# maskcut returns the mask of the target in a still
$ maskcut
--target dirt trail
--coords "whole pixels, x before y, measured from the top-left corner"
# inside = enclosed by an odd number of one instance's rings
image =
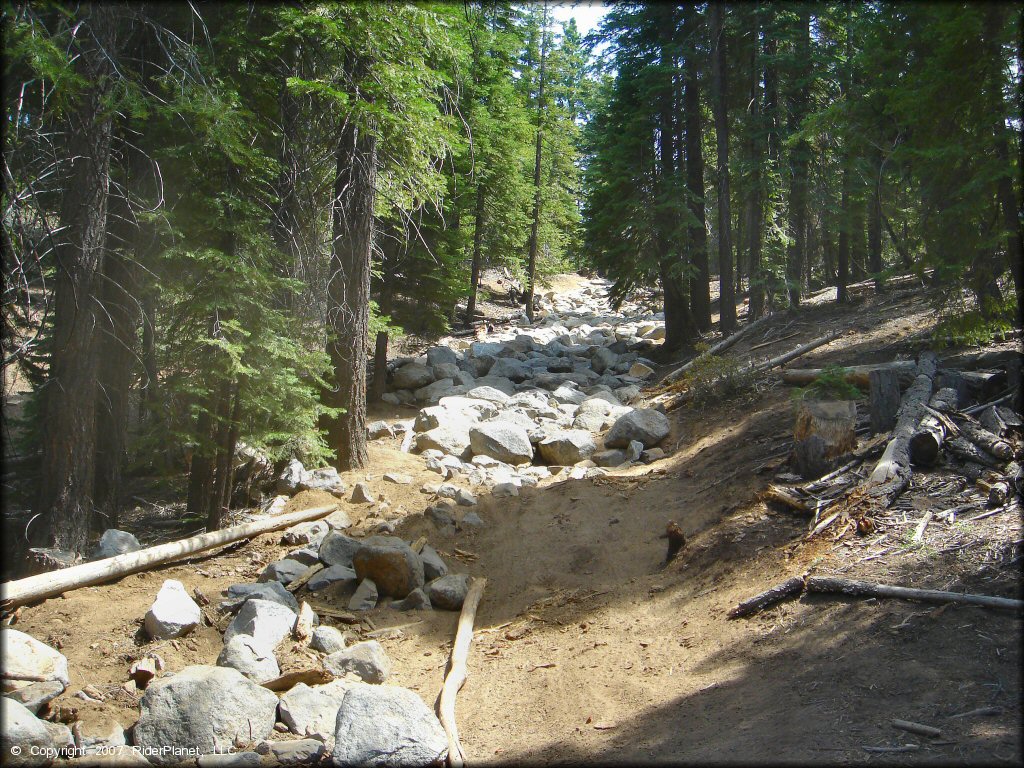
[[[457,714],[465,752],[477,764],[692,762],[930,762],[1021,763],[1020,618],[975,608],[924,606],[908,602],[803,598],[736,622],[725,618],[729,607],[782,579],[808,570],[909,585],[1019,596],[1020,508],[953,530],[934,530],[925,546],[909,547],[902,538],[803,541],[807,523],[756,500],[788,450],[793,416],[788,390],[768,378],[754,391],[736,400],[674,413],[667,460],[590,480],[546,481],[510,499],[481,498],[478,511],[487,527],[445,536],[419,514],[427,503],[419,487],[438,478],[393,441],[373,443],[369,471],[345,475],[346,481],[364,480],[409,514],[397,529],[405,539],[425,535],[454,569],[489,578],[469,659],[469,679],[458,698]],[[255,579],[264,564],[288,550],[268,535],[218,553],[25,608],[17,627],[47,642],[59,641],[70,662],[72,685],[63,697],[80,708],[87,733],[112,719],[128,726],[135,717],[136,698],[120,689],[130,661],[152,649],[137,630],[161,580],[174,577],[214,598],[230,583]],[[899,340],[928,329],[935,319],[919,294],[905,293],[871,298],[851,308],[818,307],[772,321],[771,328],[800,336],[779,343],[778,352],[815,337],[825,327],[848,327],[851,333],[801,360],[801,364],[862,363],[913,354],[916,345]],[[378,627],[402,627],[382,642],[394,662],[393,683],[412,688],[434,706],[458,617],[444,611],[400,613],[382,607],[369,614]],[[212,663],[221,647],[217,630],[205,626],[187,640],[158,644],[170,670],[192,663]],[[690,541],[676,560],[664,568],[665,541],[658,538],[670,518],[680,523]],[[943,736],[932,742],[892,728],[893,717],[942,727]],[[89,705],[70,696],[88,682],[111,694],[106,703]],[[1001,707],[998,716],[952,719],[947,716],[985,706]],[[870,754],[862,747],[907,745],[920,745],[907,754]],[[389,470],[413,474],[414,484],[399,487],[381,480]],[[936,472],[919,480],[921,499],[945,480]],[[355,504],[342,502],[361,530],[370,525]],[[763,337],[758,334],[730,353],[741,360]],[[292,508],[321,500],[308,493],[291,501]],[[408,411],[376,411],[374,417],[408,416]],[[953,549],[942,536],[956,536]]]

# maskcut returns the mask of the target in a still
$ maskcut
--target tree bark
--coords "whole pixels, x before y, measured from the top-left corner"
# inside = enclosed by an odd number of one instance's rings
[[[733,278],[728,148],[728,123],[724,25],[724,9],[721,3],[715,2],[710,4],[710,18],[712,54],[712,99],[714,107],[718,168],[718,244],[720,287],[720,328],[724,337],[729,335],[735,330],[737,322]]]
[[[526,297],[526,314],[531,323],[534,319],[534,302],[536,267],[539,253],[539,231],[542,203],[542,152],[544,117],[544,95],[546,72],[548,7],[546,0],[544,0],[541,32],[539,83],[537,105],[537,129],[535,151],[534,184],[534,201],[529,250]]]
[[[790,236],[792,240],[787,253],[787,280],[790,306],[794,308],[800,306],[802,277],[807,248],[807,180],[810,148],[806,139],[800,139],[793,148],[790,160],[792,171],[790,191]],[[798,131],[808,111],[810,94],[809,83],[811,75],[810,44],[810,11],[804,6],[800,6],[798,27],[799,33],[796,49],[796,54],[799,65],[798,83],[792,104],[790,119],[790,132]]]
[[[705,332],[711,329],[710,274],[707,246],[704,176],[704,164],[702,144],[702,118],[700,109],[699,64],[696,45],[692,44],[685,57],[684,97],[686,181],[688,205],[692,217],[688,239],[690,262],[697,272],[690,285],[690,297],[693,315],[698,331]],[[682,33],[685,40],[694,41],[699,34],[700,18],[696,6],[686,4],[682,9],[683,18]]]
[[[763,157],[760,54],[760,4],[755,7],[749,76],[750,80],[750,120],[752,127],[748,146],[751,166],[751,187],[747,202],[747,227],[749,243],[749,305],[748,322],[761,318],[765,311],[765,291],[762,264],[763,222],[762,173]]]
[[[880,368],[874,368],[869,374],[870,421],[872,434],[880,434],[889,431],[895,427],[900,400],[899,374],[894,369]]]
[[[915,465],[923,467],[933,467],[938,461],[947,432],[948,420],[926,412],[910,441],[910,460]],[[942,388],[935,393],[929,402],[930,408],[940,411],[956,410],[958,403],[958,395],[954,388]]]
[[[95,476],[97,364],[96,312],[97,276],[101,268],[105,244],[113,116],[106,103],[112,80],[112,59],[118,55],[117,8],[97,3],[82,11],[83,24],[76,38],[75,73],[90,85],[68,115],[66,129],[69,145],[69,171],[61,207],[61,223],[66,229],[57,249],[50,373],[44,392],[41,425],[41,482],[34,509],[40,517],[29,530],[32,543],[75,552],[85,551],[91,522]]]
[[[334,371],[334,389],[325,393],[328,405],[345,409],[345,413],[328,421],[328,444],[335,453],[339,469],[345,471],[363,467],[367,461],[366,410],[366,381],[371,252],[374,233],[374,207],[377,167],[376,139],[368,130],[347,119],[342,123],[336,154],[336,171],[332,209],[332,241],[328,290],[328,336],[327,349]]]
[[[486,190],[482,181],[478,179],[475,209],[475,218],[470,292],[467,301],[465,320],[467,327],[471,326],[474,321],[482,264],[482,248],[486,210]]]

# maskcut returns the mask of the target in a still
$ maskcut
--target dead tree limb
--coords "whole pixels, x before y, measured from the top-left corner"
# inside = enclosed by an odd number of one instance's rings
[[[909,599],[933,603],[951,603],[975,605],[991,608],[1021,612],[1024,607],[1024,601],[1009,598],[963,593],[902,587],[831,577],[809,577],[806,582],[806,592],[839,594],[868,597]]]
[[[478,577],[472,580],[463,603],[448,668],[437,703],[439,721],[447,734],[449,747],[447,761],[450,768],[462,768],[466,759],[460,743],[455,714],[455,697],[467,679],[467,660],[472,637],[476,611],[486,584],[487,579]]]
[[[3,609],[8,610],[16,606],[107,581],[173,561],[186,556],[323,517],[337,509],[337,505],[328,505],[271,517],[161,545],[22,579],[3,583],[0,587]]]
[[[754,329],[764,325],[772,316],[766,316],[745,326],[716,344],[690,361],[666,375],[662,382],[664,384],[670,384],[676,382],[689,371],[698,360],[718,354],[732,346]]]
[[[940,457],[942,447],[948,433],[949,421],[936,413],[926,412],[910,441],[910,458],[913,464],[924,467],[934,466]],[[933,394],[929,404],[930,409],[939,412],[949,411],[957,409],[958,399],[956,389],[946,387]]]
[[[787,598],[801,594],[804,589],[804,581],[802,577],[796,576],[788,579],[755,596],[743,601],[733,608],[727,614],[729,618],[737,618],[750,615]]]
[[[1013,447],[998,435],[993,433],[986,429],[979,423],[969,416],[958,417],[954,414],[954,418],[963,436],[996,458],[1004,462],[1013,458]]]
[[[886,507],[909,485],[912,472],[910,462],[910,442],[925,412],[925,406],[930,396],[936,369],[935,353],[925,352],[921,356],[918,366],[918,375],[903,397],[896,427],[884,452],[867,481],[867,487],[872,497],[884,497]]]

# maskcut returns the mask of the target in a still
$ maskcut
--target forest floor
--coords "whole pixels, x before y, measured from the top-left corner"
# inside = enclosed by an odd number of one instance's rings
[[[585,480],[551,479],[506,500],[480,495],[477,510],[487,526],[446,536],[423,518],[421,484],[438,480],[418,457],[400,452],[398,439],[372,442],[368,469],[343,475],[347,483],[364,480],[407,515],[395,534],[410,540],[423,534],[455,569],[488,579],[469,659],[469,677],[456,702],[465,754],[474,764],[621,763],[1021,763],[1021,618],[975,607],[812,596],[778,605],[749,619],[728,620],[728,608],[786,578],[809,571],[901,585],[1020,597],[1021,507],[973,521],[931,525],[919,544],[910,539],[923,510],[951,508],[970,491],[941,471],[918,474],[888,523],[868,537],[807,537],[807,521],[766,506],[758,497],[784,463],[792,442],[793,410],[789,389],[770,374],[735,399],[673,411],[667,459]],[[16,627],[60,648],[68,658],[72,681],[63,702],[77,708],[87,734],[115,721],[128,727],[137,715],[137,696],[122,689],[130,662],[156,650],[172,671],[194,663],[214,663],[222,643],[216,627],[204,626],[185,639],[148,644],[141,633],[142,618],[164,578],[178,579],[215,600],[227,585],[256,578],[264,566],[290,549],[268,534],[223,550],[23,608]],[[799,367],[873,362],[914,355],[937,319],[925,293],[915,290],[868,297],[847,307],[825,304],[778,315],[768,324],[781,343],[761,352],[783,351],[835,327],[848,330],[839,340],[800,359]],[[458,613],[440,611],[398,612],[383,607],[368,613],[377,628],[399,627],[378,637],[394,662],[391,682],[414,689],[433,708],[454,636]],[[663,532],[668,519],[678,521],[689,539],[687,546],[666,568]],[[894,717],[942,728],[942,736],[931,740],[892,728]],[[377,521],[365,517],[368,506],[342,501],[358,535]],[[305,492],[291,499],[289,510],[337,500],[326,494]],[[94,704],[71,696],[90,683],[108,696]],[[765,337],[756,332],[727,355],[740,360]],[[408,418],[411,410],[375,408],[370,418]],[[413,475],[410,485],[384,483],[385,471]],[[993,716],[950,717],[984,707],[996,708]],[[917,746],[911,751],[878,753],[863,748]]]

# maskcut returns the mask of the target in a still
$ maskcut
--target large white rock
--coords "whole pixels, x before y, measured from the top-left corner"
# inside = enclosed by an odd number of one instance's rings
[[[371,640],[357,643],[345,649],[331,654],[324,658],[323,667],[335,675],[353,677],[368,683],[382,684],[391,673],[392,662],[378,641]]]
[[[470,446],[469,430],[471,426],[470,421],[453,419],[449,422],[417,435],[415,442],[416,451],[420,452],[432,448],[461,458],[467,453]]]
[[[182,636],[190,632],[198,626],[201,620],[201,609],[188,593],[180,581],[168,579],[163,584],[153,604],[145,616],[144,627],[147,635],[154,640],[168,639]]]
[[[200,754],[234,751],[236,742],[247,743],[265,738],[272,733],[279,699],[274,693],[248,679],[235,669],[201,665],[186,667],[173,675],[150,683],[140,702],[140,716],[134,728],[134,744],[146,749],[151,761],[159,765],[177,765],[195,754],[164,752],[160,749],[198,750]]]
[[[337,713],[342,701],[348,690],[359,683],[344,679],[338,679],[326,684],[311,686],[301,683],[297,684],[281,697],[278,710],[279,718],[288,728],[290,732],[302,736],[313,737],[325,742],[333,740]]]
[[[36,718],[34,714],[21,704],[5,696],[0,698],[0,743],[0,764],[7,766],[27,766],[50,765],[54,756],[46,754],[55,749],[54,741],[44,722]],[[5,665],[4,671],[8,671]]]
[[[278,603],[259,599],[249,599],[242,606],[238,613],[225,630],[223,638],[226,645],[237,635],[250,635],[262,646],[273,648],[291,633],[297,615],[290,609]]]
[[[590,457],[598,449],[589,432],[577,429],[554,432],[541,440],[538,446],[542,457],[548,464],[564,466],[571,466]]]
[[[526,429],[510,422],[496,420],[486,422],[470,428],[469,433],[472,452],[477,455],[485,455],[512,464],[518,464],[531,461],[533,457],[533,448]]]
[[[427,766],[442,763],[447,755],[447,737],[438,720],[416,693],[407,689],[389,686],[353,686],[345,695],[338,710],[335,727],[335,742],[332,757],[335,766]]]
[[[392,381],[393,389],[402,389],[415,390],[428,385],[434,381],[434,374],[430,367],[417,363],[413,362],[405,365],[397,369],[394,374]]]
[[[142,549],[142,545],[134,535],[128,532],[116,529],[107,529],[102,535],[92,554],[92,560],[98,560],[108,558]]]
[[[251,636],[242,634],[235,634],[225,645],[217,659],[217,665],[236,669],[246,677],[258,683],[274,679],[280,675],[280,669],[273,652],[273,648],[261,643]]]
[[[59,682],[66,688],[69,684],[67,657],[22,631],[4,627],[0,632],[0,657],[2,670],[12,676],[38,677]],[[5,678],[0,683],[4,692],[14,691],[32,685],[32,680],[14,680]]]
[[[627,448],[632,440],[639,441],[647,448],[654,446],[667,436],[670,431],[670,424],[668,418],[659,411],[652,409],[637,409],[619,418],[605,436],[604,443],[607,448]]]

